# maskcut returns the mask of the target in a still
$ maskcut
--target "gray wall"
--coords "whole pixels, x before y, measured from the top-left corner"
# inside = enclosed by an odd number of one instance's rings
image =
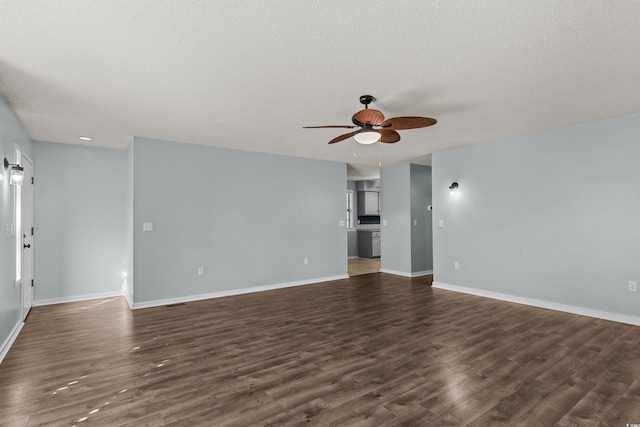
[[[431,167],[422,165],[410,164],[411,217],[411,274],[431,272],[433,268],[432,214],[428,209],[432,202],[432,181]]]
[[[134,303],[140,303],[234,290],[347,275],[347,227],[339,227],[339,221],[344,220],[346,184],[346,165],[342,163],[296,158],[147,139],[135,137],[133,143],[134,195]],[[143,222],[153,222],[154,232],[142,232]],[[197,276],[197,267],[204,267],[204,276]],[[305,257],[309,257],[309,265],[302,263]]]
[[[20,324],[21,294],[21,287],[15,287],[15,237],[6,233],[7,226],[15,225],[14,213],[15,205],[15,187],[10,185],[8,172],[5,172],[3,166],[0,166],[0,213],[1,217],[0,228],[0,358],[7,342],[15,328]],[[26,155],[33,160],[32,149],[32,141],[25,130],[4,99],[0,96],[0,161],[2,161],[5,157],[13,163],[15,159],[15,149],[16,143]],[[34,165],[33,169],[37,171],[37,165]]]
[[[626,116],[437,153],[433,155],[434,221],[434,269],[436,282],[603,311],[636,316],[640,315],[640,292],[628,292],[629,280],[640,281],[640,192],[637,187],[640,182],[640,142],[640,113]],[[460,193],[451,198],[447,188],[453,180],[460,184]],[[438,228],[438,219],[444,219],[444,228]],[[455,260],[460,262],[460,270],[453,269]]]
[[[382,191],[381,204],[381,271],[396,272],[410,275],[412,258],[411,251],[411,185],[410,164],[381,168],[381,187]]]
[[[112,150],[46,142],[34,142],[34,155],[37,165],[36,184],[34,190],[34,223],[36,227],[35,277],[37,286],[34,291],[35,302],[87,295],[114,293],[121,291],[126,255],[126,183],[127,173],[126,152],[122,150]]]
[[[134,262],[134,238],[133,234],[134,228],[134,157],[133,142],[131,142],[127,149],[127,171],[126,194],[126,250],[125,275],[123,283],[123,292],[130,305],[133,305],[134,295],[134,283],[133,283],[135,267]]]
[[[410,276],[430,273],[433,267],[432,244],[431,212],[426,209],[431,203],[431,168],[427,166],[410,164],[381,169],[381,185],[383,192],[381,199],[381,222],[387,221],[387,225],[381,224],[381,270],[392,273],[397,273]]]
[[[355,229],[352,231],[348,231],[348,258],[354,258],[358,256],[357,235],[357,231]],[[347,181],[347,190],[353,190],[353,196],[354,222],[355,222],[354,227],[357,223],[357,196],[356,181]]]

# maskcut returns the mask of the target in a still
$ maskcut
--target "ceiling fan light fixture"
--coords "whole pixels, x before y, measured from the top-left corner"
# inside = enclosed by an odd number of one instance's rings
[[[354,138],[358,143],[366,145],[372,144],[380,140],[380,133],[376,131],[370,130],[359,132],[354,135]]]

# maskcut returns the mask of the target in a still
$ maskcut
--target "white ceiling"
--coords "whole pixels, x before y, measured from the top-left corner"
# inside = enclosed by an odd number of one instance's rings
[[[124,149],[133,135],[239,149],[349,162],[349,178],[366,178],[378,175],[379,144],[357,147],[358,158],[354,160],[352,138],[330,146],[327,142],[347,129],[302,129],[302,126],[351,124],[351,116],[362,107],[358,100],[362,94],[373,94],[378,101],[371,105],[389,117],[412,115],[437,118],[438,122],[434,127],[400,131],[402,141],[382,147],[383,163],[388,166],[409,162],[429,164],[431,152],[640,111],[640,0],[527,0],[337,1],[229,0],[131,1],[0,0],[0,91],[34,140]],[[81,134],[95,138],[90,144],[78,140]]]

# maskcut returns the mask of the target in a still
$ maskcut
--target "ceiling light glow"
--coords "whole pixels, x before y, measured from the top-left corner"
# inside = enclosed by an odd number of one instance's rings
[[[380,139],[380,135],[379,132],[375,131],[364,131],[358,133],[354,135],[354,138],[358,143],[368,145],[368,144],[372,144],[376,142]]]

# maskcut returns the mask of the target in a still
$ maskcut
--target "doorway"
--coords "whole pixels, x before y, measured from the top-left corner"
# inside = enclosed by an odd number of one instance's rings
[[[380,272],[380,186],[379,181],[347,181],[348,255],[347,265],[348,275],[353,276]]]

